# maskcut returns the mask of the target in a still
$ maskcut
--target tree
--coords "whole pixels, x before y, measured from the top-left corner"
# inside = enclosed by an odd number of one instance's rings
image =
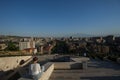
[[[58,41],[57,40],[56,45],[52,50],[52,53],[59,53],[57,54],[64,53],[65,54],[69,52],[69,48],[65,41]]]
[[[16,46],[13,42],[8,42],[7,45],[8,45],[5,50],[10,51],[18,51],[20,49],[17,47]]]

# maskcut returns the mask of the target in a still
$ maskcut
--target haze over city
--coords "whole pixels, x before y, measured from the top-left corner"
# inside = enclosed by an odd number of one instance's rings
[[[57,36],[69,34],[74,34],[79,33],[91,35],[103,35],[116,34],[120,34],[120,0],[0,0],[0,34],[3,35],[10,35],[29,36]]]

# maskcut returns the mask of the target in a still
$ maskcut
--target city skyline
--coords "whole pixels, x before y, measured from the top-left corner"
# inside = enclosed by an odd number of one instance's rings
[[[41,1],[37,0],[14,0],[8,1],[10,0],[0,0],[0,34],[3,35],[10,35],[29,36],[51,36],[71,34],[75,34],[79,33],[93,35],[103,35],[116,34],[120,34],[120,1],[118,0],[39,0]]]

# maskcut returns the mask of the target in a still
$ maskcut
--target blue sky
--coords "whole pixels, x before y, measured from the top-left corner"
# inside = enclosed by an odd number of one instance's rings
[[[0,34],[10,35],[31,36],[48,36],[65,34],[78,33],[90,34],[94,35],[113,34],[120,34],[120,0],[0,0]]]

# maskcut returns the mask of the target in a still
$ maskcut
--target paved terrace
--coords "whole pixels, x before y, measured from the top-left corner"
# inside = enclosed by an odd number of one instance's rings
[[[77,70],[78,69],[74,70],[54,70],[49,80],[120,80],[120,64],[109,61],[105,61],[97,60],[90,59],[90,61],[88,61],[88,68],[85,70],[81,70],[83,69]]]
[[[49,79],[42,79],[43,80],[120,80],[120,64],[114,62],[108,61],[103,61],[94,59],[90,59],[88,62],[88,68],[86,69],[69,69],[65,70],[67,69],[62,70],[62,69],[60,70],[56,69],[54,70],[51,76],[50,74],[50,72],[52,72],[53,71],[51,71],[48,71],[53,69],[51,69],[49,68],[46,73],[45,73],[43,77],[46,78],[46,75],[48,75],[48,77],[50,75],[50,79],[49,77]],[[39,56],[40,63],[41,61],[42,63],[40,64],[43,64],[47,62],[49,62],[50,59],[53,59],[53,56],[51,55],[48,56],[48,55],[44,56]],[[25,72],[26,75],[26,68],[22,68],[24,69],[20,70],[22,73],[23,76]],[[74,58],[74,59],[76,62],[80,62],[81,61],[80,59],[84,60],[83,59],[83,58],[78,59]],[[30,80],[28,79],[24,78],[26,79],[19,79],[22,80]],[[59,65],[62,66],[64,65]],[[51,67],[54,68],[56,67]],[[12,80],[14,79],[9,79]],[[15,78],[14,80],[16,80]]]

